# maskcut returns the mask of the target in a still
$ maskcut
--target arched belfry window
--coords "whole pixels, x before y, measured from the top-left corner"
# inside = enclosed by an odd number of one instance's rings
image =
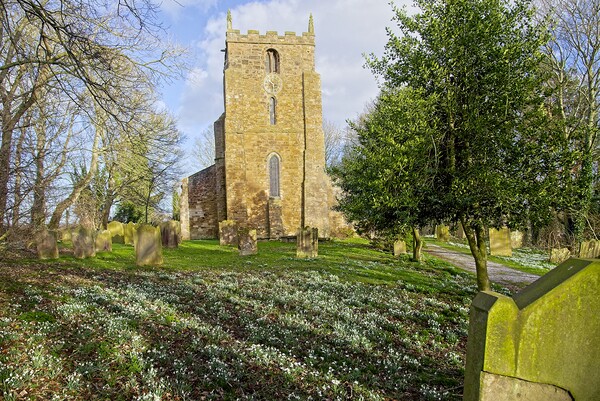
[[[266,52],[265,64],[266,72],[269,73],[279,73],[280,71],[279,55],[277,51],[274,49],[268,49]]]
[[[269,159],[268,163],[269,171],[269,197],[280,197],[280,160],[277,154],[273,154]]]
[[[269,100],[269,109],[270,123],[271,125],[275,125],[276,123],[276,99],[273,97],[272,96]]]

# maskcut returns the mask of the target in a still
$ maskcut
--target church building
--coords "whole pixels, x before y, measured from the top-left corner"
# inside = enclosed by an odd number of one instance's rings
[[[325,170],[324,136],[322,126],[321,84],[319,75],[315,70],[315,39],[312,15],[309,21],[308,31],[298,35],[291,31],[282,35],[270,30],[263,35],[251,29],[246,35],[232,28],[231,16],[228,12],[225,51],[223,87],[224,95],[224,112],[214,124],[216,158],[215,164],[184,179],[182,185],[181,208],[182,236],[191,239],[218,238],[219,221],[234,220],[241,226],[256,229],[258,238],[271,239],[295,235],[299,227],[318,227],[320,237],[331,236],[332,221],[343,224],[339,213],[330,211],[335,199],[331,182]]]

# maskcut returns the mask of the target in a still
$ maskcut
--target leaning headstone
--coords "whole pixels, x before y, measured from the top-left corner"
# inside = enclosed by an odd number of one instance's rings
[[[94,233],[92,229],[79,226],[74,228],[71,233],[72,237],[73,249],[75,257],[81,259],[95,256],[96,252]]]
[[[589,259],[596,258],[600,257],[600,241],[591,240],[589,241],[585,241],[581,242],[579,252],[579,258]]]
[[[181,240],[181,226],[179,221],[172,220],[164,222],[159,225],[161,233],[162,246],[168,248],[177,248]]]
[[[95,248],[96,252],[112,252],[112,238],[110,230],[99,231],[96,235],[95,244]]]
[[[512,256],[511,240],[510,235],[509,229],[506,227],[499,229],[490,228],[489,231],[490,251],[490,255],[495,256]]]
[[[124,232],[124,243],[128,245],[133,245],[134,243],[134,233],[136,228],[134,223],[133,222],[129,222],[123,226]]]
[[[221,246],[229,245],[234,246],[238,246],[238,231],[237,222],[233,220],[224,220],[219,223],[219,240]]]
[[[296,256],[299,258],[314,258],[318,256],[318,228],[305,227],[300,229],[297,234],[297,245]]]
[[[450,239],[450,230],[448,226],[444,225],[440,225],[436,226],[436,238],[440,241],[444,242],[448,242]]]
[[[257,254],[258,251],[257,246],[257,237],[256,230],[243,227],[237,229],[238,235],[238,247],[240,256],[245,256]]]
[[[123,223],[122,223],[118,221],[112,221],[108,223],[107,228],[111,233],[112,238],[112,242],[115,243],[123,244],[124,242],[124,232]]]
[[[514,231],[510,231],[511,248],[514,249],[518,249],[523,247],[524,234],[520,231],[516,230]]]
[[[136,265],[140,266],[151,265],[163,265],[163,260],[161,238],[161,232],[159,227],[155,227],[149,224],[141,224],[135,232],[134,236],[136,245],[135,244]]]
[[[394,256],[398,257],[399,256],[406,254],[406,244],[404,240],[396,240],[394,243],[394,248],[393,253],[394,251]]]
[[[36,234],[35,239],[37,254],[39,259],[55,259],[59,257],[59,253],[57,243],[57,234],[55,231],[51,231],[44,229]]]
[[[571,258],[510,298],[491,291],[480,292],[471,304],[463,401],[507,401],[511,400],[544,401],[592,401],[600,399],[600,349],[598,345],[600,298],[600,260],[584,260]]]
[[[568,248],[555,248],[551,250],[551,253],[549,261],[552,263],[556,263],[558,264],[563,262],[569,258],[571,256]]]

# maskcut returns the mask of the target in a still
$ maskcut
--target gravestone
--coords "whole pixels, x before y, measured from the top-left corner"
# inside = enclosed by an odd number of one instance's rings
[[[404,240],[396,240],[394,243],[394,248],[393,252],[396,257],[406,254],[406,244]]]
[[[245,256],[257,254],[258,251],[257,246],[257,237],[256,230],[245,227],[241,227],[237,230],[238,234],[238,247],[240,256]]]
[[[179,222],[174,220],[169,220],[171,221],[163,222],[159,225],[161,232],[161,236],[162,246],[168,248],[177,248],[181,240],[181,226]]]
[[[514,249],[518,249],[523,247],[524,234],[520,231],[516,230],[514,231],[510,231],[511,248]]]
[[[112,221],[108,223],[107,228],[111,233],[112,239],[112,243],[124,244],[124,232],[123,223],[122,223],[118,221]]]
[[[600,241],[592,240],[588,241],[584,241],[580,243],[579,258],[588,259],[596,258],[600,257]]]
[[[282,209],[281,199],[277,198],[270,198],[268,202],[268,227],[269,239],[279,240],[283,236],[284,228],[283,230]]]
[[[39,259],[55,259],[59,257],[59,253],[57,243],[57,232],[44,229],[36,233],[35,239],[37,254]]]
[[[454,232],[454,236],[459,239],[465,239],[465,233],[463,228],[462,223],[458,222],[460,223],[456,223]]]
[[[112,252],[112,236],[110,230],[99,231],[96,235],[95,244],[95,248],[96,252]]]
[[[555,248],[551,250],[550,260],[549,258],[550,263],[555,263],[559,264],[563,262],[568,259],[571,255],[570,252],[568,248]]]
[[[62,241],[69,241],[69,243],[72,239],[71,234],[71,228],[65,228],[58,231],[58,239]]]
[[[436,238],[440,241],[444,242],[448,242],[450,239],[450,230],[448,226],[444,225],[440,225],[436,226]]]
[[[219,237],[220,245],[223,246],[229,245],[234,246],[238,246],[238,231],[237,222],[233,220],[224,220],[219,223]]]
[[[316,258],[318,255],[318,228],[305,227],[300,229],[297,234],[297,245],[296,256],[299,258]]]
[[[155,227],[149,224],[142,224],[137,227],[134,235],[135,247],[136,265],[139,266],[154,265],[154,266],[163,264],[162,246],[161,239],[161,231],[159,227]]]
[[[129,222],[123,226],[124,232],[124,243],[128,245],[134,245],[134,240],[133,240],[136,227],[135,223],[131,222]]]
[[[96,252],[94,233],[92,229],[80,226],[78,226],[72,230],[71,234],[74,254],[75,257],[81,259],[87,258],[95,256]]]
[[[504,401],[513,400],[536,401],[600,401],[600,348],[597,344],[600,331],[600,260],[569,259],[512,297],[508,297],[491,291],[480,292],[471,304],[465,374],[464,401]]]
[[[504,227],[500,229],[489,228],[490,255],[495,256],[512,256],[511,240],[509,228]]]

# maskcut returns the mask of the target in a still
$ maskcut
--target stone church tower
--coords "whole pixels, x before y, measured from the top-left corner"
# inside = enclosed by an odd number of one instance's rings
[[[292,235],[302,226],[318,227],[320,236],[327,237],[330,233],[330,207],[333,201],[332,185],[325,171],[324,138],[322,127],[321,83],[319,74],[315,70],[315,34],[311,15],[307,32],[297,35],[292,31],[280,36],[277,32],[269,31],[262,35],[251,29],[246,35],[232,28],[231,17],[228,13],[224,68],[224,112],[214,125],[216,153],[215,164],[183,180],[181,218],[184,237],[188,235],[193,239],[218,237],[218,223],[223,220],[234,220],[240,225],[255,229],[259,238],[275,238]]]

